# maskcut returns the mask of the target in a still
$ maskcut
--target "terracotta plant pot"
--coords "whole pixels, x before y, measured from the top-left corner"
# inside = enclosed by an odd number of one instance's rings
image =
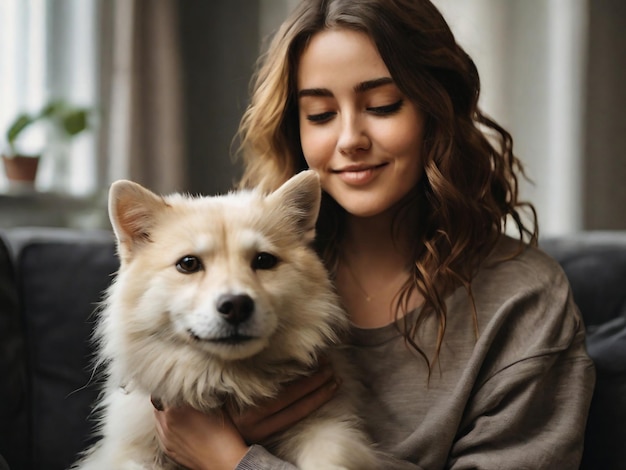
[[[13,181],[23,183],[34,183],[37,173],[40,158],[36,156],[15,155],[10,157],[2,154],[2,158],[4,163],[5,173],[9,181]]]

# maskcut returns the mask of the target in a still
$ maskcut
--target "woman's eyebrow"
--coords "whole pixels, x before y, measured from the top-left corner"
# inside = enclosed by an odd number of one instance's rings
[[[362,93],[381,86],[394,83],[393,79],[389,77],[383,77],[365,81],[358,84],[353,88],[356,93]],[[298,90],[298,98],[309,96],[314,97],[332,97],[333,93],[327,88],[310,88],[306,89]]]
[[[354,87],[355,92],[360,93],[368,91],[375,88],[389,84],[395,83],[391,77],[382,77],[376,79],[370,80],[360,83]]]
[[[309,96],[314,97],[332,97],[333,95],[331,91],[325,88],[310,88],[308,89],[303,89],[298,92],[298,98]]]

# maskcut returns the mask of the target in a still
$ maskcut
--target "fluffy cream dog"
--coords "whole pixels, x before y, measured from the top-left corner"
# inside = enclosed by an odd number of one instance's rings
[[[121,266],[100,313],[96,334],[99,344],[99,361],[108,374],[98,410],[101,439],[75,466],[84,470],[178,468],[158,450],[150,394],[171,405],[186,403],[202,411],[222,406],[227,398],[242,407],[274,395],[281,384],[306,373],[320,352],[326,351],[343,383],[335,399],[279,437],[270,450],[302,469],[376,469],[375,454],[358,424],[356,383],[338,350],[331,348],[348,323],[321,262],[312,248],[321,195],[319,180],[313,171],[305,171],[292,178],[274,193],[266,196],[250,190],[212,197],[158,196],[135,183],[124,181],[115,182],[109,194],[109,213],[117,240]]]

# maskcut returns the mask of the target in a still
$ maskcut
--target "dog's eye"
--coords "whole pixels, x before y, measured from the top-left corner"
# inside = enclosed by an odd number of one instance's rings
[[[184,274],[189,274],[197,272],[202,269],[202,264],[199,259],[195,256],[187,255],[182,258],[176,263],[176,267],[178,271]]]
[[[255,257],[252,262],[252,269],[257,270],[265,270],[272,269],[278,262],[278,258],[270,253],[264,252],[259,252]]]

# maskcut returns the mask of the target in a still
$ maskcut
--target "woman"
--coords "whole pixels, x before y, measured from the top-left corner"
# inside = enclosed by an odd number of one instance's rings
[[[383,468],[579,468],[587,412],[593,388],[594,371],[584,347],[584,329],[564,275],[555,263],[534,247],[538,238],[533,207],[518,200],[517,176],[523,172],[512,151],[512,136],[478,110],[479,77],[471,58],[459,47],[443,17],[428,0],[305,0],[280,27],[257,74],[250,105],[240,126],[246,167],[241,185],[273,189],[307,166],[320,174],[325,198],[318,225],[318,248],[331,274],[354,326],[351,346],[354,362],[368,387],[366,424],[374,441],[390,458]],[[280,396],[240,415],[227,411],[208,416],[186,407],[155,412],[161,445],[172,458],[191,468],[294,468],[270,455],[261,445],[266,437],[298,421],[332,397],[337,383],[331,372],[324,368],[310,377],[286,386]],[[507,222],[519,240],[504,235]],[[523,208],[531,218],[525,223]]]

